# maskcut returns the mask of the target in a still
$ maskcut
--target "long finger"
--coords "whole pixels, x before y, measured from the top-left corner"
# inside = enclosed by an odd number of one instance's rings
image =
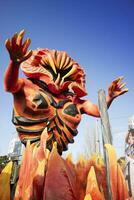
[[[24,37],[25,31],[26,30],[23,30],[19,32],[17,38],[16,43],[19,47],[20,46],[22,45],[22,41]]]
[[[126,85],[126,83],[123,83],[119,85],[120,90],[121,89],[125,87]]]
[[[31,39],[29,38],[27,38],[24,43],[22,47],[22,50],[24,54],[25,54],[31,42]]]
[[[121,76],[117,78],[112,82],[115,84],[116,84],[122,81],[124,78],[125,77]]]
[[[5,41],[5,45],[8,51],[10,52],[11,47],[11,43],[10,39],[8,39]]]
[[[121,81],[125,78],[122,76],[121,75],[118,79],[118,84],[122,82]]]
[[[19,33],[15,33],[11,39],[12,50],[15,50],[16,48],[16,41],[18,34]]]
[[[124,93],[128,92],[128,88],[123,89],[120,93],[120,95],[124,94]]]
[[[22,62],[26,60],[30,57],[31,57],[32,53],[32,50],[30,50],[26,53],[25,57],[24,55],[23,57],[20,61]]]

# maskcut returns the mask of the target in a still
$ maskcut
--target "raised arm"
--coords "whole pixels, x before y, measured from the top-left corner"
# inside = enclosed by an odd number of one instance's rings
[[[108,109],[114,99],[119,96],[127,92],[128,90],[129,89],[125,88],[125,83],[122,83],[123,77],[119,77],[113,81],[112,82],[109,87],[108,90],[108,96],[106,98],[107,105]],[[99,117],[100,117],[100,115],[98,105],[91,103],[93,102],[87,101],[83,101],[82,105],[81,112],[92,116]]]
[[[23,29],[21,32],[17,33],[15,33],[11,39],[7,39],[5,42],[5,45],[9,53],[10,57],[10,61],[5,73],[4,78],[4,82],[5,90],[9,92],[14,93],[16,92],[22,87],[23,83],[22,79],[19,79],[19,68],[21,63],[27,59],[32,55],[32,51],[28,51],[27,53],[28,46],[29,48],[30,42],[31,42],[29,38],[28,38],[22,43],[23,38],[25,33]]]

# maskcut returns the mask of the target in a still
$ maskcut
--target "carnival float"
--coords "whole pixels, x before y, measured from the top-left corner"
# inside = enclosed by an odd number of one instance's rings
[[[122,82],[122,77],[115,79],[110,85],[108,89],[108,96],[100,94],[100,105],[96,105],[89,101],[82,98],[87,95],[85,88],[85,73],[81,66],[69,56],[66,52],[62,51],[40,48],[28,51],[30,40],[28,37],[23,43],[24,34],[24,30],[14,34],[12,38],[6,40],[5,44],[10,56],[10,61],[5,73],[4,82],[6,91],[12,93],[14,101],[13,115],[12,120],[21,141],[25,146],[25,148],[20,166],[19,173],[13,186],[11,188],[11,178],[13,171],[14,162],[10,161],[1,172],[0,177],[0,200],[7,200],[11,199],[18,200],[125,200],[129,199],[128,187],[121,168],[117,161],[116,151],[111,142],[110,136],[107,132],[108,129],[104,119],[107,118],[107,109],[115,98],[129,91]],[[70,154],[66,159],[62,157],[62,152],[68,150],[68,144],[74,142],[74,138],[78,133],[77,128],[81,120],[82,113],[96,117],[101,117],[103,128],[103,137],[104,157],[94,155],[88,159],[83,156],[75,163],[74,163]],[[23,71],[27,78],[19,78],[19,68]]]

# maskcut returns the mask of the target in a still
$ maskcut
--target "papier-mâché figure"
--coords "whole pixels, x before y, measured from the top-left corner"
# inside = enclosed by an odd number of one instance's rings
[[[73,138],[77,135],[77,127],[81,120],[81,115],[84,114],[90,115],[96,117],[100,116],[98,106],[87,100],[80,99],[87,94],[85,88],[85,75],[83,70],[80,65],[69,56],[66,52],[41,48],[31,51],[27,51],[30,43],[30,38],[26,39],[23,44],[24,30],[19,33],[14,34],[12,38],[7,40],[5,44],[10,56],[10,63],[6,70],[4,79],[5,83],[5,90],[12,93],[14,100],[13,122],[19,135],[20,140],[25,144],[29,140],[32,142],[39,142],[41,134],[46,127],[48,135],[47,143],[47,147],[50,151],[54,142],[56,141],[58,150],[60,154],[67,149],[67,145],[74,142]],[[123,86],[126,85],[120,81],[124,78],[120,77],[111,83],[108,89],[108,95],[106,98],[108,108],[113,100],[120,95],[125,93],[129,90]],[[21,68],[27,78],[19,78],[19,68]]]

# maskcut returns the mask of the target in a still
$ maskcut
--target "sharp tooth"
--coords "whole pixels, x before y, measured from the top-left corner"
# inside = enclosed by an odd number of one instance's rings
[[[53,51],[52,54],[53,61],[56,67],[57,67],[56,58],[57,60],[57,51],[55,50],[51,50]]]
[[[64,82],[64,77],[63,77],[60,83],[60,87]]]
[[[67,55],[64,51],[62,54],[60,65],[60,69],[62,69],[64,64],[66,60]]]
[[[49,60],[48,60],[50,65],[55,73],[56,75],[57,73],[56,68],[52,58],[51,55],[48,54],[47,57],[48,55]]]
[[[57,84],[58,86],[60,79],[60,73],[58,73],[57,80],[56,78],[55,84]]]
[[[68,77],[77,71],[76,67],[73,67],[64,77],[64,79]]]
[[[56,70],[55,65],[52,58],[48,53],[47,56],[44,56],[41,61],[40,61],[42,65],[46,65],[44,64],[51,66],[53,70],[55,73],[56,74],[57,74]]]
[[[68,68],[68,63],[70,62],[71,58],[69,57],[67,57],[63,67],[63,69],[67,66]]]
[[[66,69],[72,66],[73,65],[72,61],[63,69]]]
[[[61,60],[61,58],[62,54],[60,53],[58,53],[56,61],[57,61],[56,64],[57,68],[59,69],[60,64]]]

